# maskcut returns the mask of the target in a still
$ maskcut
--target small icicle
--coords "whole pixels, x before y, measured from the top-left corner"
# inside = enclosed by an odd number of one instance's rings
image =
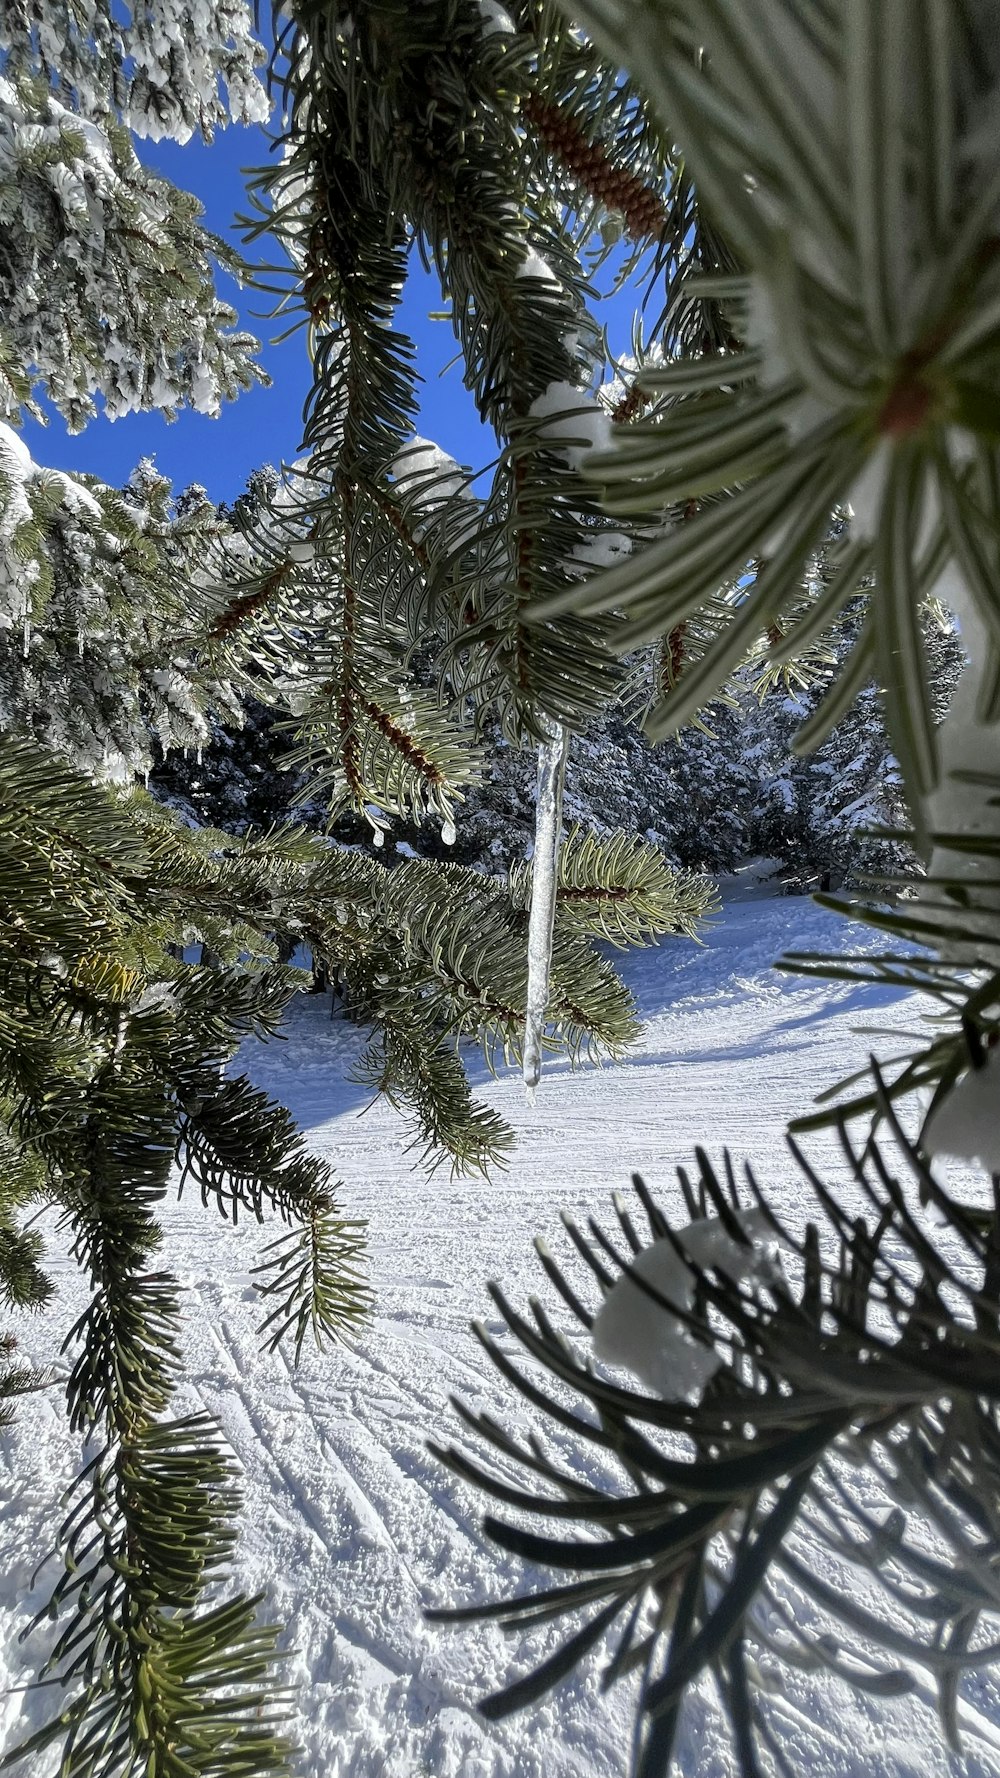
[[[380,809],[375,804],[366,804],[363,813],[372,831],[371,836],[371,843],[377,849],[383,849],[385,842],[385,834],[387,830],[387,825],[382,816]]]
[[[528,939],[528,972],[523,1051],[523,1075],[531,1103],[541,1075],[542,1045],[549,994],[549,980],[557,886],[563,788],[569,731],[543,717],[539,723],[545,738],[539,745],[536,799],[536,817]]]
[[[78,633],[78,657],[82,660],[84,653],[84,635],[82,629]]]
[[[23,620],[23,644],[22,651],[24,659],[27,659],[29,655],[31,639],[31,627],[29,615],[26,613]]]
[[[456,827],[453,816],[449,815],[443,820],[441,831],[441,840],[444,845],[450,847],[454,845],[456,840]]]
[[[196,750],[196,763],[200,768],[203,764],[203,747],[199,744]]]

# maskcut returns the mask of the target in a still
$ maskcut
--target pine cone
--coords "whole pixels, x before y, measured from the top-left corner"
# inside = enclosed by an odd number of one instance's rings
[[[682,622],[671,629],[664,642],[661,655],[663,684],[660,692],[665,693],[677,684],[683,670],[685,651],[686,621]]]
[[[634,384],[612,409],[612,424],[625,425],[642,413],[651,398],[638,384]]]
[[[626,232],[633,240],[659,235],[666,225],[667,215],[662,196],[635,175],[613,165],[603,144],[588,141],[578,123],[558,107],[531,93],[525,102],[524,116],[535,127],[541,141],[561,161],[593,198],[609,209],[620,211],[624,218]]]

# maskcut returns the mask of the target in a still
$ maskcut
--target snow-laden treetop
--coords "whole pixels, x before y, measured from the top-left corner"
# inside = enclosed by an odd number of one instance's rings
[[[160,0],[123,18],[102,0],[49,4],[18,0],[0,11],[0,417],[17,424],[23,408],[39,413],[33,398],[46,397],[75,432],[98,412],[98,397],[109,416],[189,405],[209,415],[263,374],[253,361],[259,342],[235,328],[237,312],[215,292],[217,265],[239,276],[241,262],[233,250],[202,228],[199,202],[143,166],[134,152],[132,135],[187,141],[197,129],[207,138],[220,122],[263,122],[270,104],[256,71],[265,54],[251,34],[251,15],[241,0]]]
[[[138,137],[186,142],[197,131],[208,141],[216,127],[228,122],[261,123],[271,108],[257,71],[267,57],[253,34],[252,9],[240,0],[158,0],[126,10],[102,0],[14,0],[0,10],[0,53],[9,76],[39,78],[78,114],[102,120],[112,114]]]
[[[148,459],[139,464],[124,492],[109,488],[93,477],[76,477],[38,465],[12,427],[0,422],[0,728],[30,734],[96,778],[124,782],[153,766],[154,748],[199,747],[209,735],[206,707],[239,721],[240,708],[231,685],[198,659],[198,643],[210,620],[214,594],[199,572],[225,525],[200,489],[191,488],[175,503],[169,485]]]

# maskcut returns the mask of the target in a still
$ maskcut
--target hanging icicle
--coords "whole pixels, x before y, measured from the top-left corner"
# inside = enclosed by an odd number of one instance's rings
[[[545,739],[539,744],[536,801],[536,817],[528,939],[528,974],[523,1051],[523,1077],[531,1098],[539,1081],[542,1062],[542,1044],[549,993],[549,983],[562,823],[562,800],[569,735],[565,727],[542,718],[540,723]]]
[[[384,849],[387,824],[379,808],[374,804],[365,804],[364,815],[372,831],[371,836],[371,843],[378,850]]]

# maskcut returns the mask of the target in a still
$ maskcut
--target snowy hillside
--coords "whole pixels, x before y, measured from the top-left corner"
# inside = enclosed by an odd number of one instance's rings
[[[890,1054],[893,1040],[853,1034],[856,1024],[897,1029],[915,1021],[912,1002],[773,975],[768,965],[785,947],[843,942],[843,931],[801,899],[730,901],[703,949],[677,940],[627,959],[624,967],[646,1022],[641,1042],[626,1062],[597,1071],[551,1067],[532,1109],[514,1075],[479,1087],[517,1129],[520,1144],[508,1173],[491,1183],[427,1179],[410,1168],[396,1119],[381,1103],[362,1118],[362,1093],[343,1078],[360,1036],[308,999],[293,1009],[286,1041],[253,1049],[252,1072],[291,1108],[345,1181],[347,1206],[368,1218],[377,1306],[365,1335],[322,1356],[307,1352],[296,1374],[281,1356],[258,1355],[250,1270],[269,1231],[225,1225],[185,1200],[170,1215],[166,1257],[188,1288],[192,1394],[218,1417],[244,1468],[249,1513],[237,1565],[241,1584],[267,1590],[269,1610],[290,1625],[291,1677],[299,1683],[304,1778],[621,1778],[626,1768],[631,1699],[626,1686],[602,1699],[592,1664],[540,1707],[493,1729],[476,1720],[475,1698],[537,1659],[560,1632],[544,1628],[519,1646],[490,1629],[463,1634],[425,1626],[422,1606],[491,1596],[504,1559],[484,1550],[477,1533],[479,1504],[426,1456],[424,1439],[457,1431],[446,1401],[452,1391],[514,1423],[520,1414],[467,1330],[470,1317],[490,1314],[484,1281],[497,1276],[520,1303],[542,1280],[530,1246],[536,1232],[559,1244],[558,1210],[601,1214],[635,1168],[677,1209],[671,1169],[700,1141],[731,1144],[774,1179],[793,1178],[789,1162],[773,1161],[783,1123],[872,1046]],[[771,1700],[793,1770],[819,1778],[878,1773],[879,1778],[985,1778],[1000,1771],[1000,1682],[983,1682],[966,1700],[967,1758],[944,1755],[929,1700],[863,1700],[802,1674],[792,1695]],[[38,1637],[19,1647],[15,1638],[55,1578],[47,1568],[30,1594],[31,1576],[76,1456],[55,1400],[40,1393],[19,1407],[16,1431],[0,1436],[0,1746],[10,1746],[34,1721],[39,1702],[16,1691],[37,1662]],[[727,1778],[710,1687],[703,1686],[687,1715],[682,1747],[685,1778]],[[60,1363],[58,1347],[82,1300],[65,1261],[53,1258],[68,1286],[46,1321],[22,1322],[23,1348],[38,1363]],[[51,1778],[49,1760],[24,1767],[26,1778]],[[801,1188],[788,1186],[787,1208],[794,1213]]]

